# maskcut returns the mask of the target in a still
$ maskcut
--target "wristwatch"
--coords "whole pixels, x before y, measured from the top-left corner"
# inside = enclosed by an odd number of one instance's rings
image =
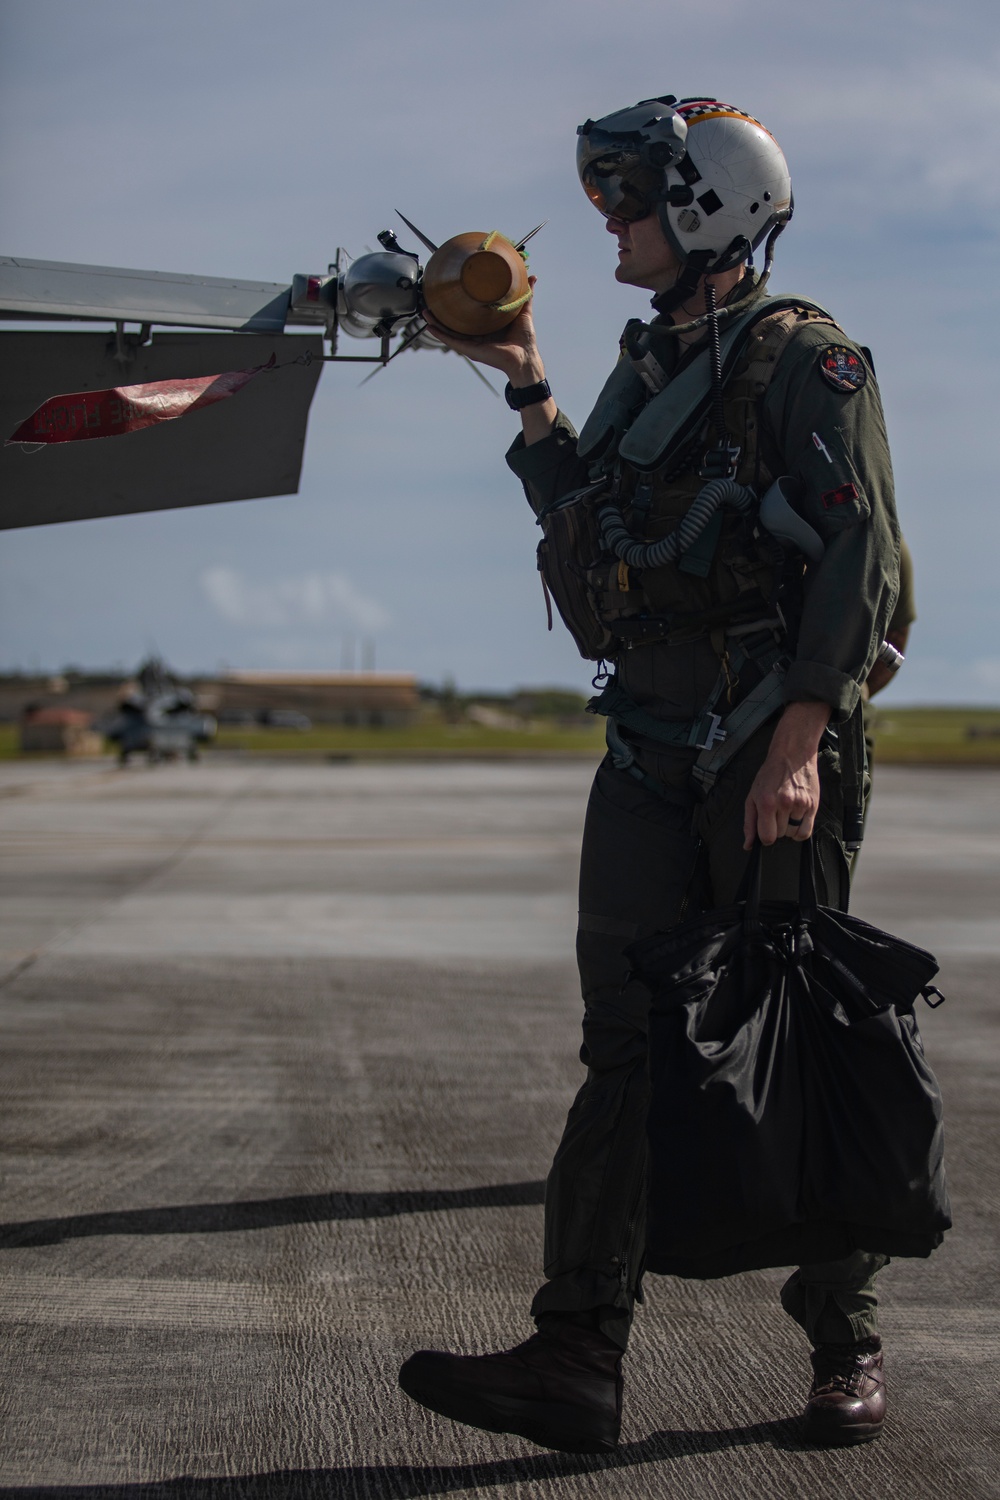
[[[509,407],[515,411],[519,411],[528,406],[542,402],[548,399],[552,395],[550,386],[546,378],[526,387],[514,389],[509,381],[504,389],[504,397]]]

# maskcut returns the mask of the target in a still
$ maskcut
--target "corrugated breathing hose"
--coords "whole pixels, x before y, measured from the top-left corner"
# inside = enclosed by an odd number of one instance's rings
[[[694,544],[719,509],[725,504],[745,514],[758,503],[754,490],[729,478],[716,478],[707,482],[699,492],[679,524],[669,535],[654,542],[642,542],[635,539],[628,530],[621,513],[614,504],[605,504],[598,511],[597,517],[605,546],[628,565],[637,568],[656,568],[675,561]]]

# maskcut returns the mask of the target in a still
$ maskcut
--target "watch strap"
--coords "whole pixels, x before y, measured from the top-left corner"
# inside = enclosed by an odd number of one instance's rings
[[[546,378],[538,382],[529,386],[515,389],[508,381],[504,391],[504,396],[507,404],[513,411],[519,411],[528,406],[543,402],[552,395],[550,386]]]

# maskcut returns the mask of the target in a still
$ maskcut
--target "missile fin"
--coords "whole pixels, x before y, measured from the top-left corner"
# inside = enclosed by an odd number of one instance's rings
[[[430,252],[434,253],[439,247],[427,237],[408,219],[398,210],[396,210],[397,214],[405,225],[416,235],[421,242]]]

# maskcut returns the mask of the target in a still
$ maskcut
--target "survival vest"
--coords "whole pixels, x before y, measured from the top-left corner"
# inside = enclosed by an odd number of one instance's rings
[[[709,441],[710,373],[707,348],[685,365],[652,399],[629,359],[622,358],[609,378],[581,432],[576,451],[589,464],[592,484],[552,502],[538,517],[544,535],[538,549],[538,565],[548,601],[551,597],[585,659],[613,661],[623,649],[635,644],[692,638],[714,629],[760,618],[773,604],[782,552],[750,517],[721,509],[695,543],[674,563],[643,569],[632,568],[605,549],[597,519],[599,505],[613,495],[632,535],[653,542],[673,532],[704,484],[697,471]],[[786,296],[760,299],[730,323],[722,335],[725,423],[730,436],[742,449],[736,479],[761,495],[776,476],[768,470],[759,440],[762,402],[782,353],[798,327],[817,321],[837,326],[825,309],[806,299]]]

